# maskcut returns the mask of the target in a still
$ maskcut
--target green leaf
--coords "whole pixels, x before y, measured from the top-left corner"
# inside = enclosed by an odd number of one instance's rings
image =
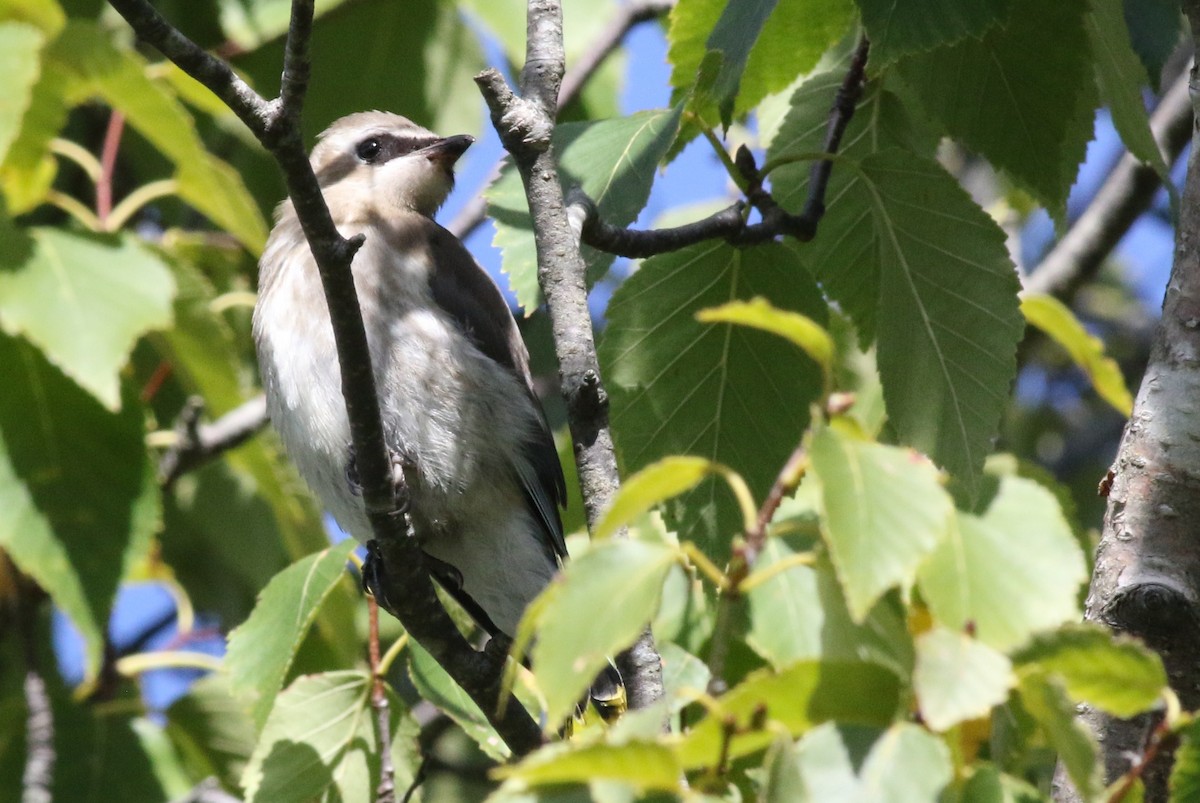
[[[1182,743],[1175,753],[1169,783],[1170,795],[1169,799],[1171,803],[1183,803],[1200,799],[1200,720],[1196,720],[1182,731]]]
[[[899,704],[899,679],[890,671],[874,664],[853,662],[803,661],[778,673],[755,671],[718,700],[718,707],[683,737],[679,747],[681,760],[686,769],[717,766],[723,755],[733,759],[759,751],[771,744],[779,732],[766,726],[767,721],[775,722],[795,736],[823,722],[832,721],[884,726],[893,720]],[[734,722],[739,732],[728,741],[728,754],[723,751],[725,722]],[[762,721],[761,727],[751,727],[757,721]]]
[[[942,628],[936,628],[919,636],[916,641],[916,660],[913,683],[922,718],[933,731],[942,732],[963,721],[984,716],[992,707],[1005,701],[1016,680],[1012,671],[1012,664],[1007,657],[967,635]]]
[[[805,254],[828,293],[853,319],[865,348],[873,339],[880,305],[880,249],[874,237],[862,235],[871,229],[870,194],[852,163],[834,164],[826,197],[827,213],[822,219],[818,235],[805,248]],[[772,188],[777,201],[792,212],[800,213],[807,201],[812,155],[823,152],[830,110],[845,75],[840,71],[830,71],[809,78],[793,93],[785,120],[767,152]],[[838,154],[855,161],[892,147],[931,157],[938,137],[912,116],[915,102],[897,94],[895,82],[868,81],[856,111],[847,128]]]
[[[166,711],[166,731],[194,778],[216,777],[228,788],[237,788],[240,777],[256,743],[257,736],[254,724],[239,701],[233,696],[225,672],[207,676],[192,684],[187,694],[174,702]]]
[[[678,128],[682,105],[673,109],[645,111],[616,119],[584,123],[566,123],[556,127],[553,140],[564,192],[578,186],[595,202],[601,219],[616,226],[625,226],[633,222],[646,203],[658,166]],[[510,162],[499,179],[484,192],[496,230],[494,243],[503,253],[503,268],[520,305],[530,312],[540,304],[540,289],[537,282],[538,265],[531,220],[520,175]],[[614,256],[584,246],[583,253],[590,278],[595,279],[611,264]]]
[[[450,677],[431,655],[415,641],[409,641],[409,676],[421,697],[434,705],[458,724],[468,736],[472,738],[489,757],[498,762],[508,761],[512,752],[491,726],[481,709]]]
[[[168,326],[171,321],[171,302],[175,287],[169,271],[159,258],[140,245],[136,239],[82,235],[59,229],[39,228],[29,230],[29,237],[12,228],[4,235],[8,241],[0,252],[0,326],[11,334],[22,334],[41,349],[47,358],[112,411],[121,404],[118,372],[125,364],[136,340],[147,331]]]
[[[698,312],[695,317],[702,323],[731,323],[748,326],[786,338],[803,351],[819,365],[826,374],[832,369],[833,343],[831,336],[823,327],[804,315],[775,308],[766,299],[756,297],[747,301],[735,301]]]
[[[1017,300],[1018,280],[1004,244],[1004,234],[940,165],[894,149],[866,157],[861,164],[863,180],[854,203],[871,214],[871,233],[860,238],[871,241],[879,275],[878,362],[889,419],[902,441],[922,451],[962,481],[972,499],[979,491],[979,474],[998,427],[1016,369],[1016,346],[1024,333]]]
[[[1088,625],[1067,625],[1054,632],[1041,635],[1014,655],[1014,661],[1022,671],[1030,669],[1050,675],[1062,683],[1068,696],[1075,702],[1086,702],[1116,717],[1130,718],[1155,706],[1163,697],[1168,682],[1161,658],[1140,643],[1129,638],[1117,636],[1102,628]]]
[[[533,648],[532,656],[539,687],[545,696],[548,727],[555,728],[571,712],[610,657],[632,644],[657,610],[666,573],[677,559],[675,549],[650,542],[621,539],[597,543],[586,553],[570,562],[564,571],[541,595],[545,602],[537,607],[544,612],[538,623],[538,639]],[[596,616],[597,605],[603,601],[604,616]],[[580,627],[580,622],[589,622],[588,627]]]
[[[849,610],[854,621],[861,623],[881,595],[891,587],[909,587],[916,578],[918,566],[945,538],[954,505],[940,483],[937,469],[925,458],[912,450],[853,439],[827,427],[814,434],[809,450],[812,476],[820,483],[822,530],[844,589]]]
[[[681,791],[682,770],[677,755],[669,746],[653,742],[635,741],[622,744],[601,744],[573,745],[553,744],[534,753],[515,766],[499,768],[498,775],[527,787],[546,786],[561,784],[584,784],[596,779],[614,780],[628,783],[638,790]]]
[[[745,67],[753,47],[767,19],[775,8],[776,0],[742,0],[727,4],[710,33],[706,42],[708,53],[720,53],[720,67],[708,90],[717,104],[723,127],[729,127],[734,103]]]
[[[174,164],[181,197],[235,237],[252,253],[260,253],[267,234],[266,224],[258,208],[235,171],[207,151],[197,133],[193,119],[165,82],[151,79],[148,74],[148,65],[135,51],[117,48],[109,34],[93,23],[72,20],[48,49],[48,56],[74,76],[68,99],[73,105],[97,96],[125,115],[129,124]]]
[[[1166,64],[1179,45],[1184,29],[1185,19],[1178,4],[1172,0],[1123,0],[1124,18],[1133,47],[1151,82],[1151,88],[1157,93],[1161,91],[1160,82]]]
[[[862,728],[838,726],[828,723],[813,730],[799,742],[797,753],[807,801],[887,801],[891,803],[921,803],[939,799],[937,793],[951,781],[953,772],[948,749],[944,743],[920,727],[906,723],[896,723],[876,737]]]
[[[1132,413],[1133,399],[1116,362],[1105,354],[1104,344],[1100,339],[1090,334],[1070,309],[1060,301],[1048,295],[1026,295],[1021,298],[1021,311],[1029,323],[1042,331],[1065,349],[1072,360],[1085,372],[1100,396],[1122,415],[1128,416]]]
[[[304,106],[304,131],[308,142],[336,119],[355,110],[391,109],[441,134],[480,133],[483,107],[471,77],[486,67],[477,37],[464,21],[453,3],[431,2],[398,4],[389,0],[358,0],[341,4],[336,13],[326,15],[314,26],[310,49],[321,68],[313,70]],[[284,45],[283,36],[273,36],[268,42],[233,58],[234,66],[245,73],[260,92],[272,97],[278,92]],[[256,0],[255,5],[264,2],[273,7],[276,21],[287,12],[288,3],[277,0]],[[226,0],[226,6],[245,5],[241,0]],[[338,58],[337,54],[353,54],[354,58]],[[283,30],[274,22],[271,30]]]
[[[145,557],[159,524],[160,500],[154,473],[143,446],[143,410],[127,388],[121,413],[111,413],[47,362],[39,351],[22,340],[0,334],[0,365],[5,366],[5,390],[0,395],[0,511],[0,546],[21,570],[32,576],[74,623],[84,639],[84,670],[90,680],[100,667],[109,610],[119,582]]]
[[[1000,477],[999,490],[982,516],[958,512],[957,524],[920,571],[919,587],[937,621],[951,629],[960,631],[973,622],[980,641],[1004,652],[1022,644],[1033,634],[1079,618],[1077,591],[1087,575],[1083,555],[1052,493],[1035,482],[1014,476]]]
[[[1024,781],[1002,773],[993,765],[978,762],[974,772],[964,787],[960,799],[964,803],[1042,803],[1045,799],[1036,789]]]
[[[1084,800],[1093,800],[1103,787],[1102,776],[1095,739],[1085,725],[1078,719],[1075,707],[1060,687],[1040,673],[1026,673],[1020,678],[1019,687],[1022,705],[1037,722]]]
[[[1059,218],[1064,215],[1067,196],[1092,134],[1096,93],[1091,74],[1092,57],[1084,27],[1085,0],[1061,0],[1049,3],[1038,0],[1015,0],[1008,25],[991,29],[980,41],[970,40],[902,60],[897,64],[901,76],[915,91],[928,115],[940,121],[946,132],[1008,174]]]
[[[703,661],[675,643],[668,641],[659,641],[657,647],[661,657],[664,697],[675,711],[681,708],[691,700],[694,692],[703,692],[708,686],[711,676],[711,672]]]
[[[23,119],[32,99],[32,90],[40,74],[39,53],[45,40],[41,30],[31,25],[19,22],[0,22],[0,74],[6,76],[0,90],[0,163],[4,160],[10,146],[17,137]]]
[[[840,585],[831,564],[822,558],[815,566],[798,565],[776,572],[767,580],[753,586],[747,595],[750,609],[750,626],[746,643],[778,669],[804,659],[847,660],[868,660],[886,667],[905,678],[912,670],[913,652],[903,609],[889,597],[873,607],[863,623],[857,625],[851,617]],[[768,572],[795,553],[781,538],[770,538],[755,564],[755,572]]]
[[[822,393],[819,369],[789,344],[775,337],[740,326],[699,324],[693,317],[697,311],[731,301],[762,296],[777,308],[798,311],[822,325],[827,317],[820,293],[793,250],[777,243],[741,250],[720,243],[706,243],[646,260],[617,290],[608,306],[608,323],[598,350],[612,400],[612,427],[623,471],[631,473],[669,455],[692,454],[729,466],[743,475],[755,498],[763,498],[808,423],[808,405]],[[714,478],[666,506],[666,512],[681,540],[695,541],[718,558],[728,554],[729,536],[743,528],[739,507]]]
[[[356,544],[351,538],[301,560],[281,572],[265,587],[251,616],[230,634],[226,663],[233,693],[250,698],[254,719],[260,726],[265,721],[289,667],[324,599],[343,578],[347,559]]]
[[[0,19],[26,22],[40,28],[47,36],[52,36],[60,31],[66,20],[65,15],[62,8],[56,0],[7,0],[0,8]]]
[[[265,42],[287,33],[291,10],[291,0],[218,0],[219,19],[222,30],[240,50],[253,50]],[[314,19],[318,19],[330,10],[343,4],[346,0],[314,0]]]
[[[374,712],[370,706],[371,678],[366,672],[340,671],[303,676],[280,694],[242,778],[247,800],[280,803],[288,801],[331,800],[362,801],[374,799],[374,790],[379,778],[379,761]],[[390,729],[394,745],[395,780],[397,788],[405,788],[411,783],[415,769],[417,724],[407,715],[405,706],[389,692]]]
[[[1091,0],[1089,9],[1084,18],[1090,47],[1094,55],[1096,77],[1102,101],[1110,108],[1113,123],[1130,153],[1153,168],[1171,187],[1166,163],[1150,129],[1148,116],[1142,96],[1142,88],[1149,83],[1147,74],[1132,46],[1121,0]]]
[[[666,500],[692,489],[701,481],[716,470],[713,463],[703,458],[681,456],[664,458],[646,467],[624,481],[613,503],[595,530],[593,539],[603,540]]]
[[[853,5],[847,0],[776,0],[772,13],[755,33],[746,57],[735,40],[740,32],[743,37],[750,34],[749,20],[739,19],[740,4],[714,0],[682,0],[672,9],[668,31],[668,59],[672,66],[670,84],[677,90],[686,90],[694,84],[705,56],[711,49],[724,50],[727,42],[733,58],[727,54],[722,60],[720,76],[734,91],[733,114],[738,118],[756,107],[767,95],[783,90],[800,75],[814,68],[823,54],[844,35],[854,18]],[[723,11],[731,16],[719,43],[713,42]]]
[[[978,38],[988,30],[1004,22],[1012,12],[1013,0],[905,0],[855,0],[862,14],[863,24],[871,41],[870,63],[878,69],[904,56],[955,43],[968,37]]]
[[[798,748],[790,737],[779,736],[769,749],[763,762],[764,778],[758,799],[762,803],[804,803],[809,800],[800,771]]]
[[[52,60],[43,60],[39,77],[32,88],[28,106],[22,118],[18,134],[8,149],[6,157],[0,165],[0,187],[3,191],[8,212],[13,215],[26,213],[41,203],[52,184],[57,172],[57,160],[50,154],[49,145],[65,124],[68,111],[65,96],[70,79],[68,71]]]

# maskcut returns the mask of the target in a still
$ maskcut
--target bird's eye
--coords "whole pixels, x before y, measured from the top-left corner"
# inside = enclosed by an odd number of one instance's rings
[[[356,154],[363,162],[370,163],[374,162],[381,150],[381,146],[380,142],[377,138],[371,137],[359,143],[356,148]]]

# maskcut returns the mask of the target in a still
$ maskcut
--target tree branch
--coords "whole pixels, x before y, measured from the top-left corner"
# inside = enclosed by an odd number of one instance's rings
[[[541,743],[541,731],[518,702],[505,706],[505,716],[499,716],[501,661],[472,649],[438,601],[417,541],[408,537],[407,516],[400,508],[385,446],[369,353],[350,265],[363,237],[346,240],[337,232],[304,148],[299,123],[309,71],[308,38],[312,28],[313,0],[293,0],[280,97],[266,102],[241,80],[226,63],[210,55],[174,28],[145,0],[109,0],[142,38],[219,96],[250,129],[279,164],[302,227],[319,270],[333,328],[347,410],[365,506],[385,566],[387,607],[482,709],[516,756],[525,754]]]
[[[636,0],[620,7],[617,14],[599,34],[580,58],[565,72],[558,95],[557,110],[561,111],[577,97],[597,70],[620,45],[631,30],[640,24],[656,19],[669,11],[675,4],[675,0]],[[458,238],[463,239],[469,235],[485,220],[487,202],[481,192],[472,198],[446,227]],[[484,182],[484,188],[490,185],[499,177],[503,161],[498,161]]]
[[[165,451],[159,461],[158,471],[160,483],[164,489],[170,489],[181,476],[204,465],[243,443],[261,430],[268,422],[265,398],[260,395],[244,403],[210,424],[200,424],[205,402],[199,397],[190,398],[178,416],[175,427],[176,442]]]
[[[752,245],[787,235],[806,243],[814,237],[825,212],[825,197],[833,163],[832,157],[817,159],[811,168],[807,199],[801,214],[795,215],[783,210],[764,186],[765,178],[748,149],[743,146],[738,150],[734,161],[745,182],[746,202],[760,212],[762,221],[754,224],[748,224],[745,203],[740,202],[701,220],[674,228],[655,230],[636,230],[613,226],[600,219],[596,205],[581,190],[573,190],[569,199],[574,212],[582,218],[580,232],[583,242],[602,251],[630,258],[642,258],[677,250],[709,239],[724,239],[738,246]],[[865,68],[869,52],[869,41],[864,37],[860,41],[832,105],[826,133],[825,153],[832,156],[836,154],[862,93]]]
[[[26,707],[26,758],[22,779],[22,803],[49,803],[53,800],[54,774],[56,755],[54,742],[55,726],[52,707],[44,678],[40,670],[37,653],[38,648],[34,633],[36,618],[36,602],[23,598],[19,603],[19,620],[25,663],[24,696]]]
[[[587,300],[585,269],[577,238],[568,219],[551,140],[563,68],[562,13],[558,0],[532,0],[528,3],[526,63],[521,75],[521,97],[516,96],[496,69],[485,71],[475,78],[491,111],[493,123],[522,177],[533,222],[539,265],[538,278],[548,305],[559,366],[561,391],[566,403],[588,525],[593,528],[610,504],[620,482],[608,419],[608,398],[602,384]],[[647,630],[635,646],[617,659],[632,707],[645,707],[662,696],[661,662]]]
[[[1042,293],[1069,298],[1097,273],[1103,262],[1141,214],[1150,206],[1162,180],[1155,170],[1126,152],[1121,158],[1087,208],[1026,279],[1024,290],[1028,293]],[[1168,166],[1174,163],[1190,139],[1193,113],[1188,86],[1188,75],[1186,69],[1175,81],[1151,115],[1151,130]]]

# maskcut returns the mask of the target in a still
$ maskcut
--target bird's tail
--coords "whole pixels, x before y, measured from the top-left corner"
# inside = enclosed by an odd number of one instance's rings
[[[604,722],[613,722],[627,710],[627,698],[625,686],[622,677],[614,665],[610,661],[592,683],[589,693],[590,702]]]

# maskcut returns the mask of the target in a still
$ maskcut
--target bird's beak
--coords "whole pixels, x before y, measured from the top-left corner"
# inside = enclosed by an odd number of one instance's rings
[[[448,168],[453,166],[471,144],[475,141],[474,137],[467,135],[457,135],[441,139],[421,150],[429,160],[437,162]]]

